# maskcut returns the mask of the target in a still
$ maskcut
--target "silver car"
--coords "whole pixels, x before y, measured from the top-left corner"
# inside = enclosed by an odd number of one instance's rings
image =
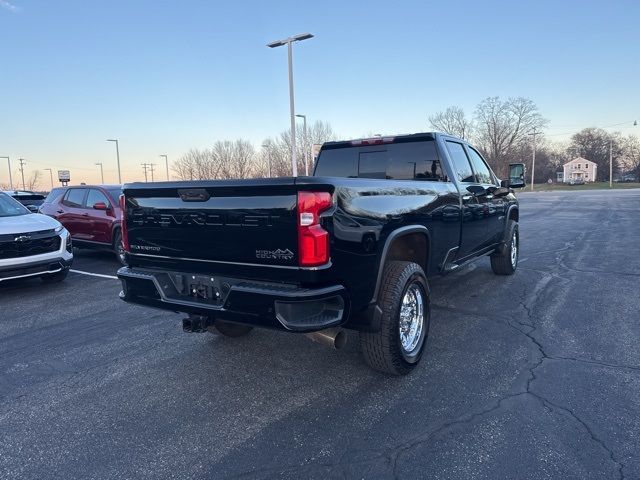
[[[46,282],[58,282],[63,280],[67,275],[73,260],[71,237],[66,229],[56,220],[47,216],[31,212],[24,206],[7,194],[0,192],[0,282],[21,278],[32,277],[39,277]]]

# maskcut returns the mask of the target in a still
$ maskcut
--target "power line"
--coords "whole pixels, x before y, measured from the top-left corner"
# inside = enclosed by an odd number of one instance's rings
[[[24,165],[27,163],[23,160],[25,159],[20,158],[19,160],[22,179],[23,190],[26,190],[25,184],[24,171]]]
[[[143,171],[144,169],[145,182],[148,182],[147,171],[149,164],[145,163],[142,163]]]

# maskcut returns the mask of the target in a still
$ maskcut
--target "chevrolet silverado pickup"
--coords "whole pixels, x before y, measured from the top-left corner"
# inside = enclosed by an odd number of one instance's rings
[[[364,359],[373,369],[392,374],[407,374],[417,365],[425,349],[430,320],[430,294],[427,277],[450,272],[480,256],[489,255],[494,273],[508,276],[516,270],[519,250],[518,203],[513,190],[524,186],[524,164],[511,164],[508,179],[499,181],[477,150],[461,139],[437,132],[324,143],[311,177],[125,184],[120,200],[123,213],[122,236],[127,265],[117,272],[122,284],[121,298],[128,302],[184,313],[183,330],[190,332],[211,331],[227,337],[242,336],[255,327],[303,333],[314,340],[339,348],[346,340],[344,329],[357,330]]]

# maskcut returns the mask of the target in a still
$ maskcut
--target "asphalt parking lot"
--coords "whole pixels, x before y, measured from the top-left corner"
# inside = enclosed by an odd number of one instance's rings
[[[0,285],[0,479],[140,478],[564,478],[589,479],[640,478],[640,190],[537,193],[521,194],[521,263],[514,277],[495,277],[486,258],[452,275],[431,279],[433,316],[427,352],[419,368],[409,377],[391,378],[370,371],[360,358],[355,335],[344,350],[331,351],[300,336],[258,330],[237,340],[207,334],[182,334],[180,315],[126,305],[118,299],[117,263],[109,253],[76,251],[74,269],[107,277],[72,273],[63,284],[45,285],[36,280]]]

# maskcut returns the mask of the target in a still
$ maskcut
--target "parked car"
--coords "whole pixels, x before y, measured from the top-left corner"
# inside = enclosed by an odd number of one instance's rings
[[[74,246],[81,248],[106,249],[113,251],[120,262],[124,264],[124,252],[122,246],[121,221],[121,211],[118,200],[121,193],[121,185],[83,185],[66,187],[57,190],[48,196],[39,211],[60,221],[70,233],[74,242]]]
[[[187,313],[182,326],[186,332],[213,331],[229,337],[244,335],[255,326],[306,334],[316,341],[340,348],[347,337],[339,327],[358,331],[365,360],[374,369],[393,374],[406,374],[416,366],[424,352],[430,321],[430,294],[427,277],[456,270],[463,264],[488,254],[495,275],[512,275],[517,268],[519,246],[519,208],[513,189],[524,187],[524,164],[512,164],[508,180],[498,180],[480,153],[464,140],[436,132],[411,135],[324,143],[311,177],[125,184],[121,201],[124,209],[123,234],[127,266],[117,271],[123,286],[121,298],[127,302]]]
[[[73,261],[72,246],[72,240],[67,230],[57,221],[44,215],[30,212],[26,207],[5,193],[0,192],[0,282],[21,278],[32,277],[39,277],[46,282],[58,282],[63,280],[67,275]]]
[[[45,197],[44,195],[35,192],[29,191],[24,191],[15,190],[11,191],[6,191],[6,193],[28,208],[31,212],[36,213],[44,201]]]

